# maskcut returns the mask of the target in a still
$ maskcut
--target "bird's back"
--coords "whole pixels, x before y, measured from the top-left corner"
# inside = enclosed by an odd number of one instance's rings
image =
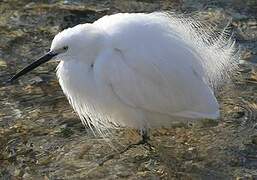
[[[237,67],[237,62],[239,58],[234,42],[230,37],[226,35],[226,28],[223,32],[216,34],[211,29],[211,25],[202,23],[191,18],[187,18],[170,13],[171,14],[158,12],[149,14],[141,13],[121,13],[103,17],[95,22],[94,24],[103,29],[107,34],[111,36],[111,42],[114,47],[117,47],[127,49],[142,47],[147,47],[151,52],[151,47],[156,50],[154,52],[158,51],[158,49],[164,49],[166,52],[172,49],[179,52],[179,45],[183,46],[183,48],[186,48],[198,57],[198,62],[194,62],[195,66],[201,65],[203,72],[202,77],[204,77],[211,87],[214,88],[227,81],[230,75]],[[167,47],[168,43],[170,43],[171,38],[174,46]],[[184,59],[184,63],[188,63],[185,61],[192,61],[189,59]]]

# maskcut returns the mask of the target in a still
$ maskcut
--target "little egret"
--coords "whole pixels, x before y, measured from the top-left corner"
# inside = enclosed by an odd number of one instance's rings
[[[93,23],[82,24],[64,30],[55,36],[48,53],[23,69],[11,78],[12,81],[53,58],[60,61],[57,70],[57,76],[62,89],[74,109],[80,118],[83,124],[100,133],[111,128],[123,127],[134,128],[144,132],[150,128],[166,127],[175,121],[206,118],[215,119],[219,117],[219,105],[214,94],[216,87],[228,80],[231,73],[236,67],[238,56],[234,41],[227,37],[225,30],[217,36],[211,27],[200,23],[194,19],[177,16],[171,13],[157,12],[159,13],[121,13],[102,17]]]

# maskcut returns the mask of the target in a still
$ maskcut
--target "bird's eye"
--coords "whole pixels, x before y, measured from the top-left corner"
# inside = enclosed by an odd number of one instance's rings
[[[68,46],[64,46],[63,49],[64,50],[68,50]]]

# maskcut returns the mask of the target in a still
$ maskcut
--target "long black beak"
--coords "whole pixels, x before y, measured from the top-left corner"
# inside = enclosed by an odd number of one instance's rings
[[[12,77],[9,81],[10,82],[12,82],[21,76],[25,74],[39,66],[44,63],[50,60],[59,53],[48,52],[48,53],[41,57],[37,60],[33,62],[24,68]]]

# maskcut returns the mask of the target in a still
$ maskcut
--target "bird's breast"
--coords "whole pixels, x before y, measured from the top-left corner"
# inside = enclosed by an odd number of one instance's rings
[[[67,62],[61,61],[57,68],[57,74],[59,81],[61,87],[66,96],[70,99],[75,99],[81,101],[85,101],[91,99],[96,99],[97,95],[96,87],[95,84],[93,71],[91,66],[86,64],[82,62],[66,61]]]
[[[80,63],[62,62],[58,65],[57,72],[57,77],[58,75],[60,85],[64,93],[67,97],[74,110],[76,111],[84,124],[90,124],[99,129],[104,128],[110,127],[114,125],[137,127],[138,125],[133,119],[139,119],[137,111],[128,107],[120,102],[118,98],[114,95],[110,85],[103,78],[104,74],[98,74],[95,65],[94,67],[88,66]],[[139,126],[143,126],[140,123]],[[84,117],[89,117],[88,119]]]

